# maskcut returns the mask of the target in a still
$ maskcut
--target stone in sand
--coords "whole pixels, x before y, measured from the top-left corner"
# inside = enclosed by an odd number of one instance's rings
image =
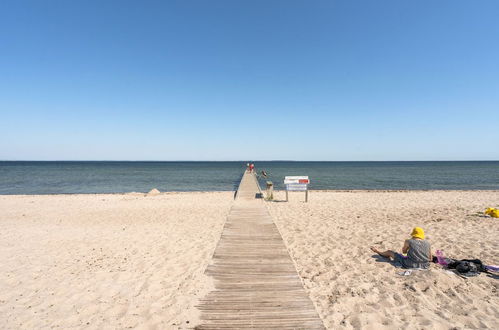
[[[147,193],[147,196],[155,196],[160,194],[160,191],[157,189],[155,188],[151,190]]]

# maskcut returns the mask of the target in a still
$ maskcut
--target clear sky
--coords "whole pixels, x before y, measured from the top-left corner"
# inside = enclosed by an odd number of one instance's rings
[[[7,1],[0,2],[0,159],[9,160],[354,160],[498,160],[499,155],[499,1],[446,1],[354,0],[332,1],[102,1]]]

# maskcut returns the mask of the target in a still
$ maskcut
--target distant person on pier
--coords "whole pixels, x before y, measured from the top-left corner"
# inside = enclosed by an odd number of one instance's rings
[[[255,167],[253,163],[251,163],[249,167],[250,169],[250,173],[253,173],[254,169],[254,167]]]

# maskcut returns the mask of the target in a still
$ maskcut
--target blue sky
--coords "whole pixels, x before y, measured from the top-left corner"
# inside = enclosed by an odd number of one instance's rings
[[[498,160],[499,153],[499,1],[489,1],[186,1],[1,1],[0,9],[0,159],[7,160],[315,160]]]

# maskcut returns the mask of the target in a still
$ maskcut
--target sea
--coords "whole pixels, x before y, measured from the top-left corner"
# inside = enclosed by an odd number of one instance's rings
[[[163,191],[235,191],[246,167],[246,161],[215,162],[97,161],[0,161],[0,194],[60,194],[146,192],[154,188]],[[267,181],[272,181],[276,189],[283,189],[284,177],[290,175],[305,175],[310,177],[309,189],[314,190],[499,190],[499,161],[467,161],[369,162],[315,162],[293,161],[255,161],[256,172],[266,171],[267,177],[260,175],[259,180],[263,188]]]

